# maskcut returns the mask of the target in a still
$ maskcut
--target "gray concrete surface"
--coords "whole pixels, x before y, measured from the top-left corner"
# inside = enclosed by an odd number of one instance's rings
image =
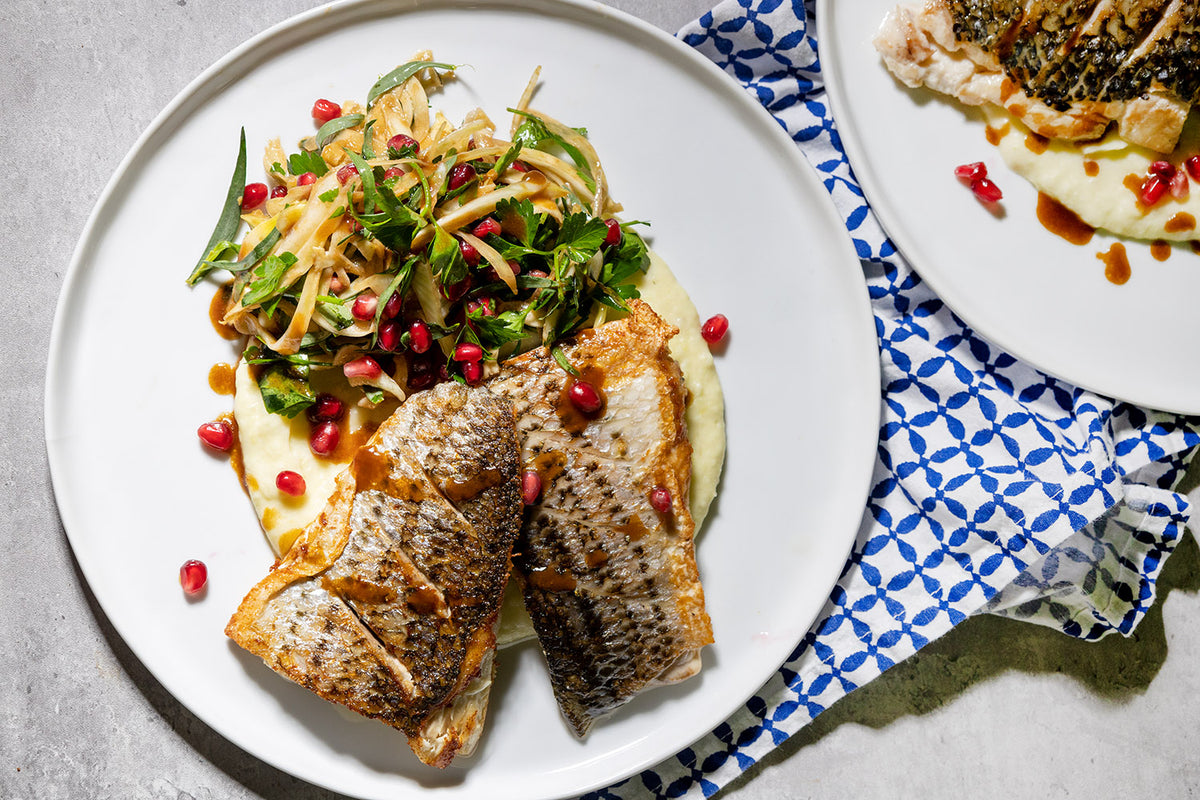
[[[312,0],[132,0],[124,2],[5,0],[0,5],[0,111],[3,115],[0,273],[7,290],[1,441],[8,443],[2,470],[0,555],[0,800],[241,800],[248,798],[331,800],[335,796],[274,770],[223,740],[165,692],[115,633],[81,578],[55,510],[42,436],[42,391],[48,328],[65,268],[82,226],[111,172],[152,117],[191,79],[228,50],[268,26],[315,5]],[[1196,744],[1200,699],[1200,551],[1190,538],[1167,565],[1162,601],[1134,637],[1088,645],[1024,624],[989,618],[974,619],[835,706],[721,794],[725,798],[994,798],[1189,797],[1200,794],[1200,757]],[[613,4],[672,32],[703,11],[708,0],[621,0]]]

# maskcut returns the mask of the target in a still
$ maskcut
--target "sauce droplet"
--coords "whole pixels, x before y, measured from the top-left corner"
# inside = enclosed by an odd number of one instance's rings
[[[1125,247],[1121,242],[1114,242],[1107,252],[1097,253],[1097,257],[1105,264],[1105,276],[1111,282],[1117,285],[1121,285],[1128,281],[1131,275],[1131,271]]]
[[[1046,229],[1073,244],[1080,245],[1087,244],[1093,237],[1095,230],[1080,219],[1078,215],[1048,195],[1039,191],[1036,212],[1037,218]]]
[[[1094,177],[1098,175],[1099,171],[1099,163],[1090,159],[1083,162],[1084,173],[1089,177]]]
[[[1164,225],[1164,231],[1171,233],[1175,233],[1193,230],[1196,228],[1196,219],[1192,214],[1185,212],[1178,212],[1169,219]]]
[[[1153,258],[1158,261],[1165,261],[1170,257],[1172,250],[1171,246],[1166,240],[1154,240],[1150,246],[1150,251]]]

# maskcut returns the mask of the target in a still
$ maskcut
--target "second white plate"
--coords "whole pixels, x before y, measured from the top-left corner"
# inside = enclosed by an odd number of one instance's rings
[[[987,142],[981,115],[929,90],[909,90],[890,75],[870,42],[882,19],[899,0],[822,1],[818,9],[818,31],[824,75],[831,105],[851,166],[881,224],[917,272],[958,315],[986,339],[1041,370],[1095,392],[1156,409],[1200,414],[1200,372],[1194,355],[1200,329],[1195,303],[1200,294],[1200,259],[1185,245],[1176,247],[1167,262],[1153,260],[1148,244],[1128,243],[1133,278],[1123,285],[1109,283],[1097,254],[1115,240],[1100,234],[1086,246],[1072,245],[1046,230],[1036,219],[1036,190],[1006,168],[995,148]],[[984,160],[1005,194],[1003,215],[991,215],[952,174],[955,165]]]

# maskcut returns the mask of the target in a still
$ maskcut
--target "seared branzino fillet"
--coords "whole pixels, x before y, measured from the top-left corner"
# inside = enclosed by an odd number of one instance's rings
[[[249,592],[227,626],[226,634],[277,672],[329,700],[402,730],[421,761],[444,768],[456,754],[470,754],[482,728],[493,670],[496,622],[522,512],[518,447],[511,403],[485,390],[449,382],[410,397],[372,436],[341,475],[328,505],[271,572]]]
[[[543,347],[507,362],[488,388],[512,399],[516,410],[524,467],[540,474],[543,489],[538,503],[528,510],[513,559],[529,613],[545,656],[558,706],[576,734],[583,737],[595,721],[650,686],[687,679],[700,669],[699,649],[713,640],[693,552],[694,525],[687,506],[691,451],[684,423],[685,391],[679,366],[668,356],[668,341],[678,331],[637,300],[629,317],[580,333],[562,344],[563,353],[583,379],[599,389],[603,404],[594,414],[581,414],[567,397],[573,379]],[[659,513],[650,502],[656,487],[670,492],[670,510]]]
[[[990,103],[1006,108],[1036,132],[1048,137],[1072,140],[1097,139],[1114,120],[1123,139],[1164,153],[1173,150],[1191,107],[1200,100],[1200,0],[928,0],[922,5],[900,6],[885,19],[874,42],[889,69],[909,87],[924,85],[971,105]]]

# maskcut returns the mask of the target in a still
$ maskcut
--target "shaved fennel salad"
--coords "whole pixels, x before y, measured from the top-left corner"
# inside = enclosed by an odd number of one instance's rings
[[[378,79],[362,103],[318,100],[312,112],[320,127],[289,154],[276,139],[267,144],[263,160],[268,182],[247,184],[245,131],[225,202],[213,235],[187,281],[193,286],[210,276],[226,275],[218,322],[249,338],[243,356],[252,367],[267,410],[290,418],[318,401],[309,379],[315,370],[341,370],[369,406],[451,379],[475,384],[497,370],[500,361],[533,345],[549,345],[565,370],[574,371],[554,343],[608,314],[626,310],[626,301],[639,295],[632,281],[649,266],[648,248],[632,222],[620,223],[613,217],[622,207],[610,197],[603,168],[583,129],[570,127],[528,106],[539,77],[536,71],[515,107],[507,140],[482,110],[472,110],[458,126],[430,107],[429,94],[456,75],[454,65],[435,62],[427,51]]]

